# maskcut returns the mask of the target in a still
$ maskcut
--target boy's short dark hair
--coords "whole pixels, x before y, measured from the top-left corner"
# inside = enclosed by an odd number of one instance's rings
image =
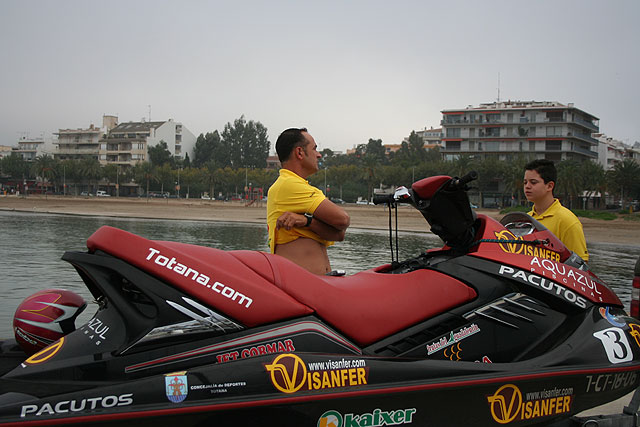
[[[537,159],[530,162],[525,166],[525,170],[533,170],[537,172],[543,180],[545,184],[549,182],[553,182],[556,183],[557,179],[557,171],[555,167],[554,162],[549,160],[543,159]]]
[[[286,162],[289,158],[291,153],[296,146],[301,146],[306,141],[303,132],[307,132],[307,128],[289,128],[282,132],[279,136],[275,144],[276,152],[281,163]]]

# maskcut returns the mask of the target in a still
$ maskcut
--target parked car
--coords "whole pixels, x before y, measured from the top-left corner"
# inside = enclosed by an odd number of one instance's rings
[[[329,200],[336,204],[342,204],[346,203],[340,198],[332,198]]]
[[[370,203],[365,199],[360,200],[356,201],[356,204],[361,205],[367,205]]]
[[[87,197],[92,196],[93,196],[93,194],[86,191],[84,191],[79,195]]]
[[[106,191],[99,190],[96,192],[96,196],[99,197],[110,197],[110,193],[109,195]]]

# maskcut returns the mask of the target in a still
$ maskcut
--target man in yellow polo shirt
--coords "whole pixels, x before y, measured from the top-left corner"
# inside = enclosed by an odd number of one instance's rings
[[[326,248],[334,242],[344,240],[346,230],[350,223],[349,215],[342,209],[327,199],[319,189],[310,185],[306,178],[319,170],[318,161],[321,157],[314,139],[305,128],[290,128],[281,133],[276,142],[276,151],[282,166],[278,178],[268,191],[267,210],[267,222],[269,234],[269,243],[271,252],[286,258],[315,274],[327,274],[331,269]]]
[[[553,161],[542,159],[537,159],[525,165],[524,184],[524,192],[528,201],[533,202],[533,208],[528,214],[540,222],[563,242],[568,249],[574,252],[587,262],[589,257],[582,225],[577,217],[568,209],[562,206],[558,199],[554,198],[553,191],[557,178],[557,172]]]

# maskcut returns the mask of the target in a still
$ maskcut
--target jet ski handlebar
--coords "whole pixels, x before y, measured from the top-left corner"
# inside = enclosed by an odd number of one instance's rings
[[[449,182],[447,186],[447,190],[452,191],[461,190],[465,189],[466,185],[472,181],[478,179],[478,173],[475,171],[471,171],[460,178],[455,177]]]

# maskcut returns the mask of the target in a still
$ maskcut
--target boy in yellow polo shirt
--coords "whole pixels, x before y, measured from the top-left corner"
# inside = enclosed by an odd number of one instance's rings
[[[533,208],[528,214],[540,222],[563,242],[568,249],[574,252],[587,262],[589,257],[582,225],[577,217],[568,209],[562,206],[558,199],[554,198],[553,191],[557,177],[557,172],[553,161],[542,159],[537,159],[525,165],[524,184],[524,192],[528,201],[533,202]]]

